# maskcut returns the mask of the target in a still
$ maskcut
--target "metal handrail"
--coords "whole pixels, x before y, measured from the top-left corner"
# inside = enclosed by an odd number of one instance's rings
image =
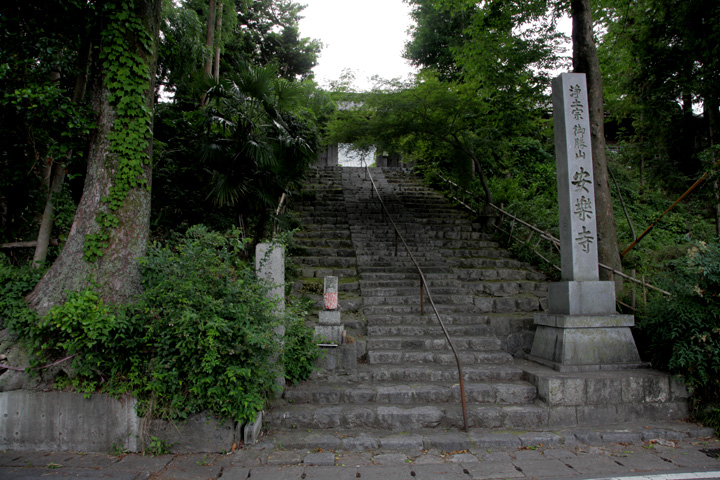
[[[465,432],[469,431],[464,382],[464,378],[461,361],[453,342],[445,325],[436,307],[422,270],[412,254],[405,240],[397,227],[383,201],[379,191],[373,179],[368,167],[366,165],[365,169],[366,177],[370,180],[372,188],[371,193],[376,193],[382,209],[382,213],[388,218],[395,232],[396,243],[395,254],[397,257],[397,245],[398,239],[401,241],[409,257],[415,266],[420,278],[420,284],[421,314],[424,314],[423,295],[423,288],[427,293],[427,297],[455,358],[458,371],[461,401]]]
[[[513,219],[513,221],[518,223],[538,234],[541,239],[551,242],[555,248],[560,249],[560,240],[551,234],[538,228],[531,224],[526,222],[492,203],[486,203],[503,215]],[[671,293],[647,283],[645,280],[639,280],[632,276],[628,275],[602,263],[598,262],[598,266],[612,273],[612,275],[617,275],[629,281],[658,292],[667,296],[671,296]],[[449,194],[451,198],[475,214],[479,214],[478,210],[473,208],[452,194]],[[436,175],[445,182],[471,195],[471,192],[439,174]],[[537,252],[534,252],[555,268],[560,271],[560,268],[549,260]],[[498,225],[494,227],[502,231]]]

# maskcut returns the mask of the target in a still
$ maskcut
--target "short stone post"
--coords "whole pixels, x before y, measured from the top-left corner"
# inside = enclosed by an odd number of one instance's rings
[[[642,366],[630,329],[635,324],[633,315],[618,315],[615,310],[615,287],[613,281],[599,281],[593,171],[590,140],[589,110],[585,74],[564,73],[552,81],[561,249],[561,282],[550,283],[548,295],[548,314],[535,314],[536,332],[531,352],[530,359],[562,371],[585,371],[607,369],[636,368]]]
[[[342,344],[342,337],[343,327],[340,321],[340,312],[338,309],[338,277],[334,276],[327,276],[324,280],[324,310],[319,311],[319,324],[315,328],[316,336],[320,338],[323,344],[337,346]]]
[[[324,278],[324,293],[323,300],[324,310],[319,311],[319,323],[315,328],[316,336],[321,343],[319,345],[325,350],[325,356],[318,362],[318,366],[325,371],[343,374],[354,374],[357,367],[357,344],[353,342],[346,343],[344,326],[341,322],[341,313],[338,307],[338,277],[329,276]]]
[[[285,311],[285,247],[276,243],[261,243],[256,246],[255,268],[257,277],[261,281],[269,288],[268,296],[275,301],[274,311],[278,316],[282,316]],[[281,324],[274,329],[278,341],[282,347],[285,332],[285,326]],[[285,383],[284,373],[281,363],[275,359],[280,369],[280,374],[276,382],[284,389]]]

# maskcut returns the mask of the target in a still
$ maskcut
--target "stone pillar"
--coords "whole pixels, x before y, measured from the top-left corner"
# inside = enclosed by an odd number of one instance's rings
[[[284,246],[274,243],[261,243],[256,246],[256,252],[255,265],[257,277],[267,285],[270,289],[268,295],[276,301],[276,312],[282,314],[285,310],[285,250]]]
[[[639,367],[641,363],[630,329],[634,324],[633,315],[616,315],[614,281],[599,281],[594,190],[586,80],[584,74],[565,73],[553,80],[553,113],[554,119],[561,249],[561,282],[550,283],[548,295],[548,313],[535,315],[536,332],[530,358],[561,371],[579,371]]]
[[[315,165],[319,167],[332,166],[338,166],[339,156],[339,144],[332,144],[324,147],[324,149],[319,150],[317,159]]]
[[[255,266],[257,278],[269,288],[268,296],[275,301],[274,313],[281,317],[285,311],[285,247],[276,243],[261,243],[256,246]],[[285,327],[282,323],[274,329],[278,342],[282,345],[285,333]],[[280,375],[276,380],[279,386],[284,387],[285,383],[284,372],[280,363],[275,359],[279,366],[280,370]]]

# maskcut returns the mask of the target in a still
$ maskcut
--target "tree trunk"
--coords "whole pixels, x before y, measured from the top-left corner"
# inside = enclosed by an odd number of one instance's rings
[[[54,217],[53,196],[61,191],[65,176],[65,166],[54,161],[54,173],[49,188],[48,196],[41,221],[37,239],[37,243],[32,264],[33,268],[38,268],[45,262],[50,241],[52,230]]]
[[[218,7],[217,18],[215,30],[215,43],[216,45],[214,55],[213,77],[216,83],[219,82],[219,76],[220,58],[221,50],[220,45],[222,33],[223,5],[224,7],[223,1],[221,0]]]
[[[575,73],[586,73],[590,117],[592,150],[595,190],[596,214],[599,262],[621,272],[621,261],[617,239],[617,230],[612,205],[605,147],[603,89],[599,62],[593,36],[593,25],[589,0],[571,0],[573,56],[573,65]],[[607,270],[600,268],[600,280],[615,280],[618,293],[621,287],[621,277],[611,275]]]
[[[491,191],[487,182],[487,178],[478,158],[474,155],[472,155],[473,161],[474,166],[475,164],[476,173],[479,175],[485,196],[485,204],[488,205],[492,202],[492,195]]]
[[[217,8],[216,0],[209,0],[209,6],[207,26],[206,46],[210,54],[206,61],[204,71],[208,77],[212,76],[212,71],[214,48],[214,36],[216,20]]]
[[[93,58],[90,85],[90,99],[97,113],[97,127],[90,139],[87,173],[82,197],[79,204],[66,242],[58,258],[26,299],[31,307],[41,315],[45,315],[53,306],[63,303],[68,291],[78,291],[94,284],[102,299],[108,303],[128,303],[140,292],[140,278],[139,260],[146,252],[149,230],[151,165],[145,165],[142,176],[149,183],[131,189],[115,214],[119,220],[118,226],[110,230],[109,245],[95,262],[88,262],[83,259],[85,236],[98,233],[100,229],[96,219],[99,212],[107,212],[107,204],[102,201],[115,183],[115,176],[119,163],[117,155],[110,153],[110,142],[108,137],[117,116],[114,106],[109,103],[109,93],[106,87],[106,73],[97,55],[101,49],[97,49]],[[133,39],[138,55],[145,57],[149,67],[146,73],[149,83],[143,99],[151,110],[154,99],[154,77],[160,15],[161,0],[136,0],[135,12],[151,36],[153,43],[153,52],[144,51],[138,39]],[[150,142],[147,155],[152,155]]]
[[[36,268],[40,267],[45,262],[49,245],[50,238],[54,221],[54,208],[52,202],[52,197],[61,191],[65,176],[65,165],[59,164],[49,159],[46,177],[47,181],[48,196],[41,221],[32,266]],[[79,73],[77,74],[73,94],[73,102],[77,103],[84,97],[87,84],[87,71],[90,61],[89,57],[91,49],[89,38],[84,38],[81,45],[79,60]],[[72,150],[67,156],[68,161],[72,155]],[[51,173],[54,167],[54,175]]]
[[[717,107],[712,100],[704,99],[703,106],[703,115],[706,123],[708,139],[708,143],[710,148],[717,144],[716,134],[717,136]],[[720,240],[720,182],[717,175],[713,181],[713,191],[715,204],[714,206],[716,235]],[[712,169],[717,168],[716,163],[718,161],[717,156],[713,152],[712,157]]]

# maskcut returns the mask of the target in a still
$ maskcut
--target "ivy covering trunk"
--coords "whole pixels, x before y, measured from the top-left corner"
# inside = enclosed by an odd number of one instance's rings
[[[145,255],[149,233],[151,165],[151,122],[154,97],[154,78],[161,0],[137,0],[133,2],[109,2],[100,16],[102,27],[93,43],[101,46],[94,53],[90,83],[91,102],[97,114],[97,127],[90,140],[86,181],[68,238],[58,258],[27,298],[29,305],[41,315],[64,301],[69,291],[79,291],[93,284],[104,300],[110,303],[125,303],[140,292],[139,258]]]

